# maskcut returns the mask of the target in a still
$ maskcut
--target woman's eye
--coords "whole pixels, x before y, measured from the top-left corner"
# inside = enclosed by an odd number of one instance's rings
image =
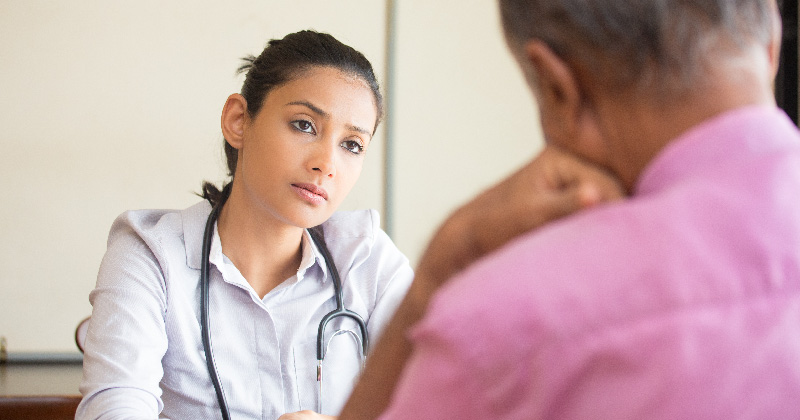
[[[364,148],[363,147],[360,143],[354,140],[348,140],[343,142],[341,146],[346,150],[352,153],[357,155],[362,153]]]
[[[313,125],[309,121],[303,120],[297,120],[290,123],[298,130],[302,132],[314,134],[314,129]]]

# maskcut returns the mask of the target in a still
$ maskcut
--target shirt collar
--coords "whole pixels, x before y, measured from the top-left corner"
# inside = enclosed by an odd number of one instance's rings
[[[210,204],[207,200],[204,200],[192,206],[185,209],[181,212],[185,245],[187,266],[193,269],[200,270],[202,262],[202,248],[205,225],[212,208]]]
[[[320,281],[324,283],[329,280],[328,272],[324,257],[312,239],[307,229],[303,231],[301,247],[302,256],[300,265],[297,274],[297,280],[301,281],[304,277],[308,269],[309,269],[315,265],[319,266],[321,273]]]
[[[181,211],[184,234],[184,239],[186,250],[187,266],[200,271],[202,263],[202,250],[203,238],[206,222],[212,208],[207,199]],[[329,279],[328,272],[324,257],[311,238],[307,230],[303,230],[301,246],[301,261],[297,273],[298,282],[303,279],[311,267],[318,265],[322,274],[319,280],[324,283]],[[215,254],[222,262],[219,236],[215,225],[212,241],[211,260],[215,262]]]
[[[747,153],[775,149],[796,138],[796,129],[790,119],[778,107],[761,105],[743,107],[722,113],[697,125],[672,141],[651,161],[642,173],[634,189],[634,196],[645,195],[661,190],[680,181],[688,176],[701,176],[716,165],[722,157],[729,159]]]

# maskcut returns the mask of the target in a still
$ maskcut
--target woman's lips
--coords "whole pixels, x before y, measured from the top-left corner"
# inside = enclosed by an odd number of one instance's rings
[[[328,200],[328,194],[324,189],[313,184],[305,183],[296,183],[291,185],[292,187],[299,196],[305,200],[312,204],[321,204]]]

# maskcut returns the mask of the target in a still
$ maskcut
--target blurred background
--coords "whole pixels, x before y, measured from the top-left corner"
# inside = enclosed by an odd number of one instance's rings
[[[235,74],[242,56],[259,53],[269,39],[307,28],[330,33],[364,53],[373,63],[386,95],[388,115],[371,146],[362,177],[345,204],[345,209],[376,208],[382,213],[383,226],[414,265],[436,226],[458,205],[528,161],[543,145],[536,108],[503,41],[495,2],[490,0],[246,0],[214,1],[0,0],[0,178],[5,180],[0,217],[0,335],[5,337],[8,354],[77,355],[73,337],[76,324],[92,312],[87,298],[94,285],[112,220],[124,210],[146,208],[185,208],[200,200],[195,194],[204,180],[222,182],[225,172],[219,118],[226,96],[239,90],[243,78]],[[797,3],[783,1],[787,26],[777,98],[797,121]]]

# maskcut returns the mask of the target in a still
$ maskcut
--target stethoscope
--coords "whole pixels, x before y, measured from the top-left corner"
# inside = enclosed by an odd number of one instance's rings
[[[369,342],[366,324],[362,317],[356,313],[345,308],[343,302],[343,291],[338,271],[325,243],[321,227],[306,229],[316,246],[323,255],[329,272],[332,277],[336,302],[336,309],[323,316],[318,327],[317,342],[317,363],[318,403],[317,412],[322,412],[322,365],[327,349],[324,345],[324,334],[327,324],[333,319],[339,317],[347,317],[353,319],[357,324],[360,330],[360,337],[354,332],[350,330],[337,330],[331,338],[344,333],[350,333],[360,345],[362,366],[368,350]],[[219,201],[213,208],[207,219],[204,232],[202,254],[203,264],[201,268],[201,327],[202,341],[206,359],[207,367],[213,383],[223,419],[230,420],[230,414],[225,397],[217,372],[210,341],[209,322],[209,281],[210,263],[209,259],[214,225],[218,218],[220,212],[230,193],[232,183],[229,183],[223,190]]]

